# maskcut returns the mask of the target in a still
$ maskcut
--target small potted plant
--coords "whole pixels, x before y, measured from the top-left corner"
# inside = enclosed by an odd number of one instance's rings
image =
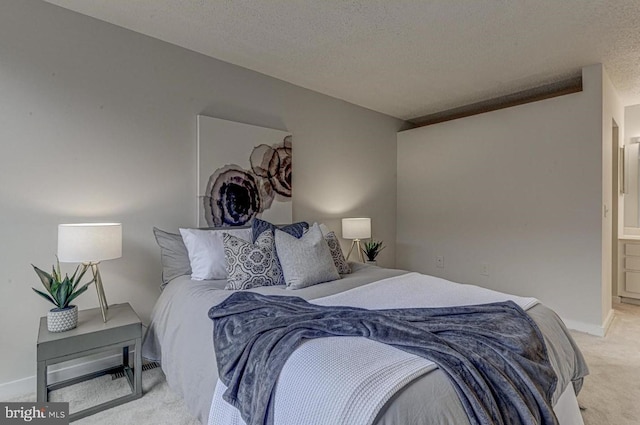
[[[362,251],[367,258],[367,263],[371,264],[376,265],[376,258],[381,251],[385,248],[383,245],[383,241],[376,241],[372,239],[364,243],[364,247]]]
[[[90,284],[94,282],[93,280],[79,287],[80,282],[88,269],[88,265],[83,265],[79,273],[80,266],[78,266],[70,278],[67,273],[62,279],[59,261],[57,261],[57,269],[54,265],[50,274],[31,264],[48,293],[32,288],[36,293],[56,306],[47,313],[47,327],[50,332],[61,332],[73,329],[77,326],[78,313],[77,306],[70,304],[73,300],[86,291]]]

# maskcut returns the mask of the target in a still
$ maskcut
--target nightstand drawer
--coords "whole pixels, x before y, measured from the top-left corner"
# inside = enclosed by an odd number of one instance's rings
[[[104,323],[101,317],[100,309],[81,310],[78,314],[78,326],[74,329],[61,333],[51,333],[47,331],[46,317],[41,318],[39,336],[37,347],[37,355],[40,360],[45,360],[62,357],[74,353],[79,353],[110,344],[115,344],[140,338],[142,334],[142,328],[141,321],[128,303],[109,306],[109,321]]]

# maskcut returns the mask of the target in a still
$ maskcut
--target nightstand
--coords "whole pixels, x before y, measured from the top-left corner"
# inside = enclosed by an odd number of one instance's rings
[[[78,311],[78,326],[74,329],[59,333],[52,333],[47,330],[46,317],[41,317],[37,345],[37,402],[48,402],[48,392],[110,373],[123,371],[131,387],[132,393],[74,413],[68,417],[72,421],[127,402],[142,397],[141,377],[142,369],[141,343],[142,339],[142,324],[138,316],[128,303],[109,306],[108,321],[104,324],[100,308]],[[50,385],[47,382],[47,368],[52,365],[74,359],[108,351],[122,348],[122,365],[81,376]],[[134,364],[132,369],[129,364],[129,349],[132,345],[135,349]]]

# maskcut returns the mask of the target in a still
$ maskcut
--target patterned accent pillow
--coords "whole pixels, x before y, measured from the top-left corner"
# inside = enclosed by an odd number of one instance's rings
[[[288,225],[282,226],[277,226],[269,222],[262,220],[258,218],[255,218],[252,224],[252,236],[254,244],[257,239],[264,231],[269,230],[274,236],[276,228],[295,237],[299,239],[309,227],[309,224],[306,222],[299,222]]]
[[[280,264],[276,254],[274,237],[271,231],[265,231],[259,236],[254,244],[226,233],[223,234],[224,250],[227,264],[226,268],[228,275],[226,289],[233,290],[242,290],[262,286],[280,285],[284,283]]]
[[[351,273],[350,267],[344,256],[339,242],[334,232],[330,231],[324,235],[325,240],[330,248],[332,258],[337,270],[339,274],[347,274]]]

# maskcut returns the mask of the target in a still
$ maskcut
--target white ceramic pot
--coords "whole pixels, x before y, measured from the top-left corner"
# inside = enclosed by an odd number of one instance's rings
[[[76,328],[78,320],[78,310],[76,305],[70,306],[64,309],[55,308],[50,310],[47,315],[47,327],[50,332],[64,332]]]
[[[368,264],[372,265],[377,266],[377,261],[375,260],[366,260],[366,264]]]

